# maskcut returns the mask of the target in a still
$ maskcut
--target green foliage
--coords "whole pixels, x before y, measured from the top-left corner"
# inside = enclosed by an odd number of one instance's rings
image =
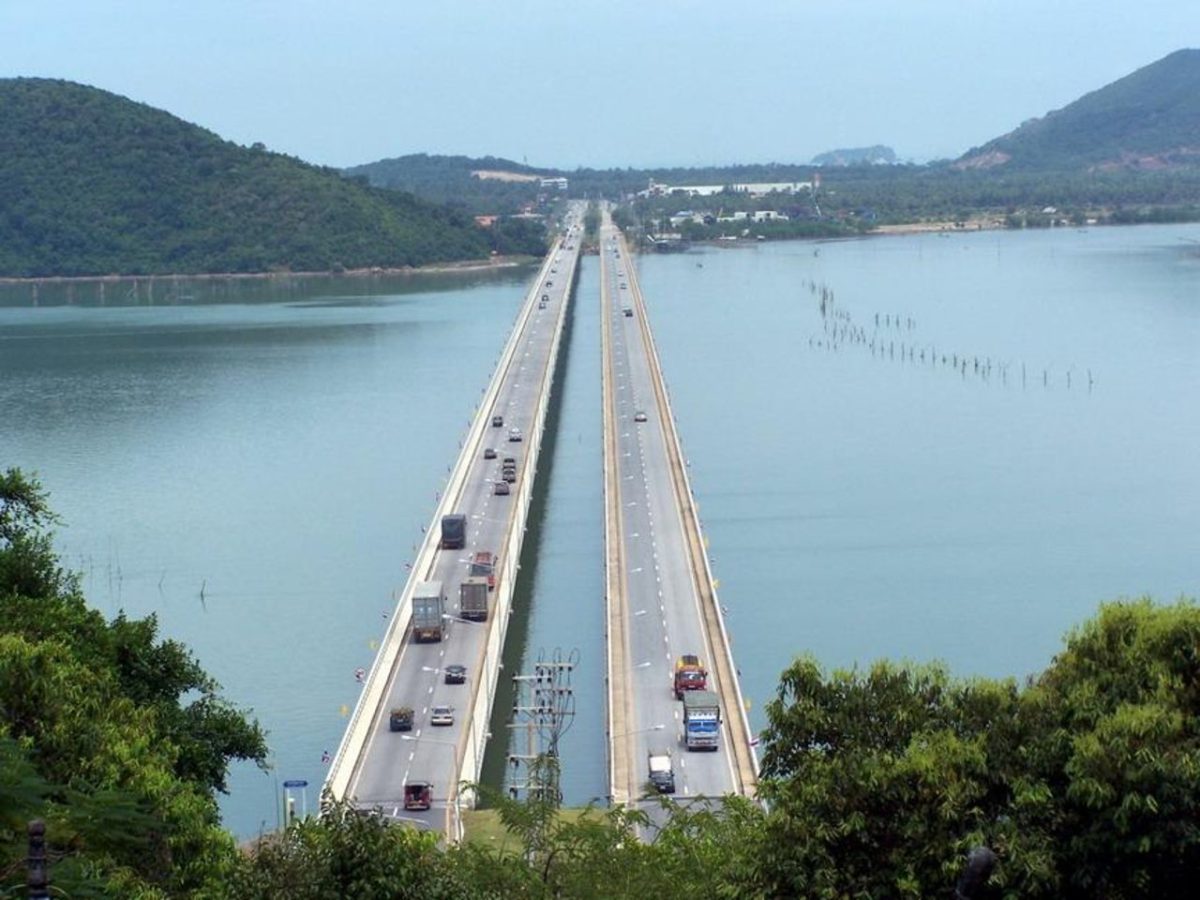
[[[468,216],[395,191],[376,190],[340,177],[339,173],[256,147],[245,149],[165,113],[97,89],[62,81],[22,78],[0,80],[0,276],[21,276],[333,270],[376,266],[399,267],[487,256],[489,239]]]
[[[263,839],[249,856],[242,858],[226,883],[214,888],[212,896],[232,900],[273,900],[284,897],[294,900],[341,900],[352,897],[358,900],[431,900],[488,896],[471,883],[451,856],[438,850],[436,835],[404,827],[389,826],[378,814],[363,815],[347,804],[327,801],[327,811],[321,819],[303,820],[292,825],[281,835]]]
[[[232,865],[233,839],[219,827],[214,792],[222,789],[231,759],[265,760],[267,746],[260,728],[220,698],[217,687],[180,643],[158,640],[154,618],[137,621],[120,616],[111,623],[86,606],[76,578],[62,571],[52,549],[48,528],[54,519],[38,482],[11,468],[0,477],[0,744],[0,823],[0,854],[9,861],[21,855],[25,834],[16,825],[35,813],[48,821],[53,880],[85,897],[91,889],[122,897],[189,894]]]
[[[996,880],[1010,896],[1081,898],[1185,897],[1192,893],[1186,874],[1200,865],[1200,611],[1192,602],[1162,608],[1143,602],[1104,605],[1098,618],[1073,634],[1050,668],[1022,691],[1012,681],[954,681],[939,667],[878,664],[866,672],[836,672],[827,680],[812,660],[800,660],[784,673],[778,695],[768,708],[769,727],[762,791],[771,804],[761,876],[770,893],[836,898],[856,891],[865,896],[929,896],[950,886],[967,850],[982,843],[993,848],[1002,860]]]

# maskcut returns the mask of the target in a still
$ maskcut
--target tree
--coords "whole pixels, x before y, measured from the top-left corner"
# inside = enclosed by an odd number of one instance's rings
[[[39,482],[10,468],[0,479],[0,741],[13,741],[18,753],[5,756],[5,765],[20,788],[10,802],[6,789],[0,807],[9,826],[0,836],[0,845],[8,858],[17,853],[24,834],[11,823],[34,812],[47,819],[53,877],[75,885],[102,884],[116,896],[192,894],[233,864],[233,838],[220,828],[214,792],[223,789],[230,759],[265,760],[266,747],[260,727],[220,698],[217,686],[180,643],[157,640],[157,622],[119,617],[110,623],[86,605],[76,577],[62,569],[53,551],[49,526],[55,521]],[[83,871],[92,881],[74,876]]]
[[[1191,602],[1163,608],[1142,602],[1104,605],[1098,618],[1070,636],[1066,648],[1043,674],[1021,690],[1014,681],[952,680],[942,667],[878,663],[866,672],[835,672],[827,680],[812,659],[799,660],[785,672],[776,698],[770,703],[762,791],[771,804],[759,877],[769,893],[811,896],[929,896],[949,889],[969,848],[985,844],[997,852],[1001,863],[993,881],[1014,897],[1184,897],[1192,892],[1184,874],[1200,865],[1200,734],[1200,610]]]

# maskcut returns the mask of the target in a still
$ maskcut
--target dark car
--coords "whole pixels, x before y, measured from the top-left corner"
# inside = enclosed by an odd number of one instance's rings
[[[505,480],[494,482],[494,495],[510,495],[510,490],[509,483]]]
[[[492,417],[491,423],[493,427],[502,427],[504,423],[503,416],[498,414]]]
[[[444,680],[445,684],[464,684],[466,680],[467,668],[462,665],[453,664],[445,667],[444,672]]]
[[[496,450],[490,447],[486,447],[483,452],[483,459],[495,459],[497,456]]]

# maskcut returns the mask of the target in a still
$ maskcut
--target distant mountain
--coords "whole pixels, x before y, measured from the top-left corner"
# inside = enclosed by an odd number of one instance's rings
[[[533,168],[504,158],[430,155],[423,153],[385,159],[344,169],[342,173],[348,177],[363,180],[374,187],[405,191],[432,202],[454,205],[473,213],[516,213],[522,205],[534,201],[539,193],[539,177],[561,174],[553,170]]]
[[[261,147],[243,148],[167,113],[96,88],[59,80],[21,78],[0,80],[0,276],[23,276],[325,270],[374,266],[394,267],[488,256],[492,238],[469,217],[398,192],[376,190],[343,178],[336,170],[317,167]]]
[[[1157,169],[1200,166],[1200,49],[1184,49],[1174,53],[1041,118],[1028,121],[1014,131],[970,151],[953,164],[955,168],[1066,171],[1076,170]]]
[[[892,148],[884,145],[875,145],[870,147],[839,149],[819,154],[812,159],[812,165],[830,167],[842,167],[856,165],[893,165],[898,161]]]

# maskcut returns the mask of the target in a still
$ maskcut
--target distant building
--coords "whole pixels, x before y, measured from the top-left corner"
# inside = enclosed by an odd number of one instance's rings
[[[678,194],[701,197],[712,196],[727,191],[747,194],[751,196],[760,196],[772,193],[793,194],[813,190],[813,182],[741,183],[722,185],[691,185],[675,186],[655,183],[651,180],[647,189],[637,193],[642,197]]]
[[[566,177],[541,177],[539,180],[539,186],[544,189],[554,189],[560,191],[567,191],[570,183]]]
[[[493,226],[499,216],[493,215],[476,215],[474,218],[475,223],[479,226],[485,228],[489,228]]]

